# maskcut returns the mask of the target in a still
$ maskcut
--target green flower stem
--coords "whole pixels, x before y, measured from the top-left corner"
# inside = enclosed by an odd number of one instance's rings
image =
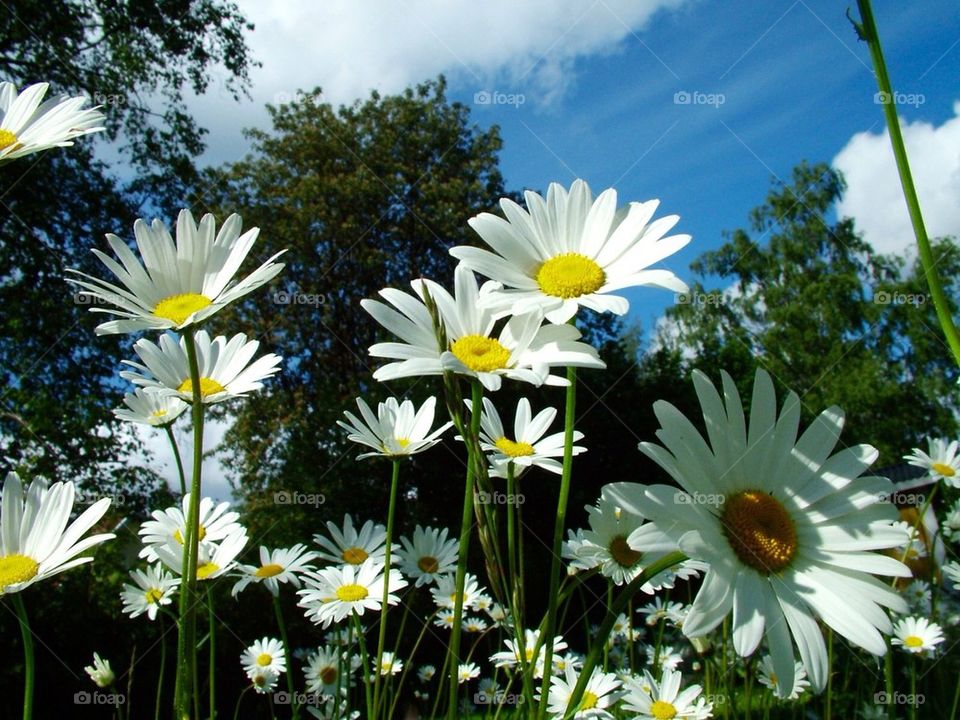
[[[162,614],[160,616],[160,629],[161,633],[160,642],[160,650],[161,654],[160,661],[160,668],[158,676],[157,685],[154,720],[160,720],[162,696],[166,666],[167,647],[166,632],[164,625],[164,618]]]
[[[560,581],[562,542],[572,474],[573,444],[576,392],[576,368],[571,366],[567,370],[567,379],[569,383],[566,393],[566,400],[564,434],[564,453],[552,548],[551,568],[549,582],[547,621],[544,634],[544,674],[547,679],[551,675],[553,651],[553,639],[556,633],[559,582]],[[542,692],[537,716],[542,720],[546,717],[549,692]]]
[[[882,104],[900,179],[917,243],[921,262],[939,322],[956,363],[960,366],[960,338],[949,309],[948,303],[941,284],[919,204],[900,127],[896,104],[870,0],[857,0],[862,24],[857,25],[860,37],[868,43],[881,97],[887,101]]]
[[[609,607],[596,639],[585,659],[575,687],[570,697],[564,717],[565,720],[574,716],[578,710],[589,679],[601,658],[606,641],[619,615],[638,591],[640,587],[661,572],[682,562],[687,559],[683,553],[673,552],[649,566],[623,589]]]
[[[18,618],[22,636],[23,644],[25,671],[23,714],[23,720],[32,720],[33,712],[33,703],[35,679],[35,660],[33,640],[26,608],[20,593],[13,593],[11,599]]]
[[[393,459],[386,532],[384,570],[384,578],[380,618],[376,665],[377,671],[374,683],[373,705],[374,711],[372,718],[378,717],[380,708],[381,675],[379,671],[382,661],[386,638],[390,573],[393,536],[400,463],[400,459]]]
[[[361,659],[362,672],[364,673],[364,682],[365,700],[367,712],[366,718],[373,720],[373,702],[370,684],[371,669],[365,643],[365,639],[358,615],[353,611],[352,617],[357,637]],[[378,666],[375,671],[378,676],[380,669]]]
[[[293,678],[293,671],[292,654],[287,635],[287,633],[279,598],[279,591],[277,595],[271,595],[276,618],[284,649],[284,653],[287,667],[287,682],[288,692],[291,697],[292,709],[292,716],[294,719],[299,718],[300,709],[296,699],[296,695]]]
[[[197,571],[199,538],[198,532],[203,450],[204,407],[202,401],[198,360],[192,327],[183,334],[188,358],[193,395],[192,414],[194,441],[190,502],[187,513],[181,577],[181,590],[179,606],[180,618],[178,637],[177,683],[175,704],[177,720],[190,720],[191,704],[196,708],[195,678],[196,666]]]
[[[950,717],[958,718],[958,710],[960,710],[960,682],[956,682],[956,680],[954,677],[953,681],[955,685],[955,692]]]
[[[918,703],[916,702],[917,694],[917,678],[916,657],[911,654],[910,665],[911,697],[915,700],[909,704],[910,720],[917,720],[917,707]]]
[[[892,648],[888,640],[884,664],[884,669],[887,704],[887,713],[889,720],[897,720],[896,715],[896,706],[893,702],[894,694],[894,668]]]
[[[181,456],[172,428],[172,423],[163,426],[171,446],[173,453],[178,473],[181,497],[186,494],[186,489],[185,474]]]
[[[209,634],[209,666],[208,670],[209,684],[209,714],[210,720],[215,720],[216,712],[215,675],[216,662],[215,617],[213,607],[213,601],[212,586],[208,584],[207,591],[207,602]]]
[[[443,693],[444,684],[443,680],[446,676],[450,661],[450,653],[448,652],[444,654],[444,662],[438,676],[438,686],[436,695],[431,712],[429,716],[432,720],[437,717],[437,713]]]
[[[514,515],[514,508],[519,509],[520,504],[515,502],[512,508],[509,502],[507,506],[508,556],[508,568],[511,591],[508,596],[514,631],[514,637],[518,648],[522,648],[524,644],[524,626],[522,608],[519,592],[523,584],[522,568],[518,569],[516,553],[518,552],[517,531]],[[524,653],[518,653],[519,662],[521,669],[525,702],[533,703],[535,698],[532,682],[532,672],[528,672],[528,664]],[[508,498],[517,498],[516,489],[515,466],[511,461],[507,468],[507,488]]]
[[[252,684],[245,687],[238,697],[233,716],[233,720],[239,720],[239,712],[241,703],[243,698],[246,694],[252,687]]]
[[[440,611],[436,609],[425,621],[409,655],[402,671],[397,687],[396,693],[390,706],[388,716],[391,718],[396,717],[395,713],[396,705],[401,693],[401,691],[408,673],[413,666],[413,660],[430,624]],[[409,603],[405,607],[409,610]]]
[[[455,588],[456,592],[454,618],[448,655],[449,661],[449,692],[447,716],[449,720],[457,720],[458,674],[461,627],[463,612],[463,595],[466,572],[466,568],[473,514],[474,496],[474,482],[476,466],[484,460],[474,456],[475,439],[479,433],[483,396],[482,387],[478,380],[472,380],[472,406],[469,436],[464,435],[469,454],[466,476]]]

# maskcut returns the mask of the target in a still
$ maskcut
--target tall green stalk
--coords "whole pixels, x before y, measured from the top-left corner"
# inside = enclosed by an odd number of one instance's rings
[[[160,669],[158,675],[156,695],[154,720],[160,720],[164,679],[166,668],[167,645],[166,632],[164,625],[164,618],[162,614],[160,616],[160,630],[161,634],[160,641]]]
[[[394,523],[400,464],[400,459],[394,458],[392,465],[391,485],[387,518],[384,575],[379,631],[376,667],[378,671],[375,676],[373,701],[374,711],[374,717],[378,717],[380,708],[381,674],[378,669],[381,667],[386,637],[388,610],[389,587]]]
[[[943,332],[956,362],[960,366],[960,338],[949,309],[947,299],[943,290],[923,219],[900,127],[895,99],[871,5],[870,0],[858,0],[861,24],[854,23],[861,38],[868,44],[876,76],[886,122],[900,179],[910,218],[919,249],[919,255],[936,313]]]
[[[28,615],[20,593],[13,593],[11,600],[17,615],[21,631],[23,644],[25,672],[23,712],[23,720],[32,720],[35,677],[35,659],[34,648]]]
[[[185,473],[180,452],[172,428],[172,423],[163,426],[172,449],[178,474],[181,497],[186,494],[186,490]]]
[[[215,690],[216,668],[216,661],[215,616],[213,608],[213,603],[212,586],[208,584],[207,591],[207,600],[209,636],[209,664],[208,671],[209,689],[208,693],[209,705],[209,716],[210,720],[215,720],[216,716],[216,694]]]
[[[558,606],[558,592],[560,579],[562,542],[572,474],[573,441],[576,393],[576,368],[571,366],[567,370],[568,387],[566,393],[563,464],[553,539],[549,587],[547,620],[544,635],[544,678],[549,678],[551,674],[553,650],[553,639],[556,633],[556,626]],[[545,690],[541,695],[537,716],[542,720],[546,715],[549,693],[545,691],[549,681],[545,679]]]
[[[280,634],[284,649],[284,653],[287,669],[287,681],[288,693],[291,697],[292,709],[292,716],[295,720],[299,718],[300,710],[293,679],[293,669],[292,654],[288,638],[285,624],[279,599],[279,590],[277,595],[271,595]]]

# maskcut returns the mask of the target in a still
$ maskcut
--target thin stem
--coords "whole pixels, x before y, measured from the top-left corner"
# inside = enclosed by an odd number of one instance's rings
[[[399,698],[400,693],[408,673],[413,666],[413,660],[421,642],[434,617],[435,618],[439,610],[430,615],[423,624],[421,630],[405,663],[397,686],[397,691],[391,703],[389,710],[388,717],[393,718],[395,715],[396,704]],[[405,606],[409,609],[409,604]]]
[[[364,674],[364,683],[365,699],[367,711],[367,718],[373,719],[373,702],[370,684],[370,676],[371,670],[365,644],[365,639],[358,615],[354,612],[352,617],[357,637],[361,659],[362,670]],[[381,669],[378,666],[376,672],[378,676]]]
[[[163,686],[166,667],[167,643],[164,617],[161,613],[160,618],[160,629],[161,633],[160,642],[161,643],[160,650],[161,654],[160,661],[160,667],[157,684],[154,720],[160,720]]]
[[[567,370],[568,387],[566,393],[566,400],[564,434],[564,451],[561,480],[557,504],[557,511],[553,538],[551,564],[549,583],[547,620],[544,637],[544,677],[549,678],[552,673],[553,641],[556,631],[558,590],[560,581],[562,542],[572,474],[573,444],[576,392],[576,368],[571,366]],[[546,715],[549,694],[546,689],[550,681],[545,680],[545,689],[541,694],[537,717],[543,720]]]
[[[22,636],[23,644],[25,671],[23,714],[23,720],[32,720],[33,710],[33,702],[35,679],[35,660],[33,640],[26,608],[21,597],[20,593],[13,593],[11,599],[18,618]]]
[[[215,618],[213,604],[212,586],[208,585],[207,590],[207,600],[209,635],[209,666],[208,670],[209,684],[209,706],[210,720],[215,720],[216,711],[215,675],[216,661]]]
[[[292,715],[294,719],[299,718],[299,706],[293,680],[293,671],[292,654],[287,635],[287,633],[279,598],[279,591],[277,595],[272,595],[272,600],[281,638],[283,644],[287,670],[287,682],[288,692],[291,698],[292,708]]]
[[[911,654],[910,663],[911,701],[909,704],[911,720],[917,720],[917,682],[916,657]]]
[[[958,709],[960,709],[960,682],[954,681],[955,686],[955,692],[950,717],[958,718]]]
[[[391,484],[388,509],[385,546],[384,574],[378,642],[376,667],[378,671],[375,678],[373,699],[374,717],[378,717],[380,707],[381,675],[378,669],[381,669],[386,637],[388,610],[388,602],[390,587],[391,558],[396,504],[400,465],[400,459],[394,459],[392,465]]]
[[[893,701],[894,695],[894,677],[893,656],[892,649],[888,643],[887,652],[886,652],[884,665],[887,706],[887,712],[889,720],[896,720],[896,706]]]
[[[241,703],[243,698],[249,690],[254,686],[249,685],[239,694],[238,698],[233,716],[233,720],[239,720],[239,712]]]
[[[163,426],[171,446],[177,468],[181,497],[186,494],[186,487],[185,474],[181,456],[178,445],[172,427],[172,423]]]

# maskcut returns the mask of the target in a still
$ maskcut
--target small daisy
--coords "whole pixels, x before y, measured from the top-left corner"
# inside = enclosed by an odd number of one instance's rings
[[[579,670],[583,665],[583,656],[573,652],[569,652],[561,656],[554,656],[552,662],[555,673],[565,673],[568,668]]]
[[[488,616],[494,624],[495,627],[499,627],[505,625],[509,625],[509,620],[507,610],[503,605],[493,603],[490,608],[486,610]]]
[[[436,667],[428,664],[420,667],[417,672],[417,677],[421,683],[427,683],[432,680],[436,673]]]
[[[499,686],[493,678],[482,678],[478,684],[477,695],[477,700],[478,704],[492,704],[496,703],[499,696]]]
[[[186,532],[186,524],[185,517],[189,512],[191,494],[187,493],[183,497],[180,507],[174,506],[151,513],[153,520],[146,521],[140,526],[139,534],[144,545],[138,556],[150,562],[157,561],[156,547],[168,545],[172,540],[182,547]],[[212,498],[202,497],[199,504],[199,541],[217,542],[243,528],[238,522],[239,513],[230,510],[230,502],[216,503]]]
[[[627,677],[624,681],[625,694],[623,698],[623,708],[634,714],[634,720],[663,720],[667,718],[705,720],[712,717],[712,705],[701,698],[697,699],[701,692],[700,685],[692,685],[681,692],[682,673],[665,668],[659,684],[649,672],[645,671],[643,678],[635,677]]]
[[[361,397],[356,400],[362,420],[349,411],[343,412],[349,422],[337,421],[340,426],[349,432],[348,439],[371,448],[375,451],[358,455],[357,460],[372,457],[400,458],[422,452],[439,443],[440,436],[454,424],[450,421],[431,432],[435,414],[436,398],[431,395],[416,412],[412,401],[408,400],[398,403],[396,398],[389,398],[384,402],[379,403],[376,416]]]
[[[468,222],[493,251],[464,246],[451,249],[450,253],[468,267],[508,287],[491,294],[487,302],[516,314],[537,310],[542,311],[550,322],[560,324],[573,318],[581,306],[600,312],[626,313],[629,307],[627,299],[613,293],[635,286],[654,286],[685,293],[688,287],[670,271],[648,267],[682,249],[691,239],[689,235],[664,236],[679,220],[679,216],[668,216],[649,223],[659,204],[658,200],[632,204],[618,214],[616,190],[608,188],[594,200],[588,184],[577,178],[569,190],[556,183],[550,183],[546,199],[531,191],[525,193],[526,211],[507,197],[499,201],[506,218],[483,212]]]
[[[304,670],[308,693],[320,693],[329,694],[335,692],[339,682],[341,686],[345,683],[340,677],[340,653],[337,649],[329,647],[322,647],[310,656]]]
[[[462,627],[465,632],[470,633],[483,633],[488,628],[486,621],[481,618],[467,618],[463,620]]]
[[[252,686],[257,694],[267,694],[273,692],[276,688],[279,678],[279,674],[269,669],[258,668],[248,675]]]
[[[568,529],[568,539],[562,544],[562,556],[568,563],[567,569],[568,575],[575,575],[582,571],[593,569],[597,564],[594,553],[586,551],[587,545],[582,527],[577,529]]]
[[[662,668],[672,670],[676,670],[683,662],[683,656],[673,645],[665,645],[661,646],[658,654],[655,646],[651,645],[645,645],[644,649],[647,655],[646,665],[652,666],[656,663]]]
[[[493,654],[489,659],[498,667],[507,667],[512,668],[522,664],[529,664],[534,662],[534,650],[539,639],[540,631],[526,629],[522,646],[513,639],[506,639],[504,643],[507,650]],[[540,647],[536,661],[534,677],[539,678],[543,677],[543,670],[546,648],[545,644]],[[553,650],[552,657],[558,657],[567,647],[567,643],[560,636],[556,636],[553,641]]]
[[[942,566],[943,573],[952,581],[955,587],[960,587],[960,562],[956,561],[949,561]]]
[[[935,481],[942,479],[952,487],[960,488],[960,457],[957,452],[960,445],[956,440],[950,441],[940,438],[930,438],[928,442],[928,452],[924,452],[918,448],[914,448],[912,454],[903,457],[911,465],[924,468]]]
[[[10,82],[0,82],[0,163],[55,147],[73,146],[73,138],[104,130],[102,123],[104,116],[97,108],[82,109],[88,100],[84,96],[70,97],[63,95],[41,102],[49,87],[49,83],[39,83],[28,86],[19,94],[15,85]]]
[[[579,341],[581,333],[571,325],[542,326],[542,315],[536,312],[512,316],[497,334],[493,335],[497,317],[492,311],[479,308],[480,293],[474,274],[460,264],[455,271],[455,291],[453,295],[437,283],[427,280],[415,280],[411,283],[416,297],[389,287],[379,293],[392,307],[378,301],[366,299],[361,302],[362,307],[402,342],[377,343],[369,348],[371,356],[396,360],[376,370],[373,378],[383,381],[406,377],[419,377],[451,371],[476,378],[490,391],[498,390],[504,377],[538,386],[544,384],[565,386],[567,379],[549,374],[552,367],[571,366],[603,369],[605,365],[592,347]],[[448,345],[441,348],[434,331],[433,321],[424,301],[427,293],[437,307]]]
[[[434,602],[439,608],[448,609],[454,609],[457,600],[456,579],[454,575],[447,575],[439,578],[436,587],[431,590]],[[464,581],[462,607],[466,609],[476,610],[475,604],[482,592],[478,585],[477,577],[471,573],[467,573]]]
[[[326,628],[345,619],[353,613],[363,615],[365,610],[380,611],[385,579],[383,565],[369,558],[358,566],[348,564],[341,567],[330,567],[314,572],[305,572],[303,578],[305,588],[297,591],[301,598],[298,605],[305,609],[308,618]],[[397,569],[390,569],[388,584],[388,604],[395,605],[400,601],[395,593],[408,584]]]
[[[773,661],[770,655],[765,655],[762,659],[758,666],[758,681],[766,687],[776,692],[778,685],[778,679],[773,666]],[[810,685],[806,678],[806,672],[801,662],[795,662],[793,687],[792,691],[786,699],[793,701],[798,699],[805,689]]]
[[[612,719],[613,715],[607,711],[619,698],[622,693],[618,692],[621,684],[614,673],[605,673],[597,668],[592,672],[580,700],[578,707],[573,715],[567,715],[567,708],[579,679],[577,671],[571,666],[567,666],[561,676],[551,676],[546,710],[555,718],[569,718],[578,719],[597,718]]]
[[[232,594],[235,597],[251,583],[263,584],[274,596],[279,596],[279,583],[289,583],[298,589],[301,585],[298,574],[314,568],[309,564],[316,556],[316,552],[308,551],[304,545],[298,544],[290,548],[270,551],[264,546],[260,546],[260,566],[237,565],[242,577],[233,587]]]
[[[313,540],[323,548],[317,553],[320,558],[339,564],[360,565],[369,558],[382,563],[385,558],[386,532],[385,527],[370,520],[366,521],[359,531],[355,530],[351,515],[346,513],[342,530],[330,520],[326,523],[331,538],[318,534],[314,535]]]
[[[198,546],[197,580],[203,581],[216,579],[233,570],[237,564],[236,559],[243,550],[248,540],[245,528],[240,527],[226,536],[219,542],[201,541]],[[183,549],[180,543],[174,541],[166,544],[155,546],[155,551],[160,561],[176,574],[183,576]]]
[[[947,539],[954,540],[960,540],[960,499],[953,504],[953,506],[946,512],[942,525],[942,533]]]
[[[556,408],[546,408],[533,417],[529,401],[524,397],[518,403],[515,415],[512,437],[508,437],[496,407],[489,398],[483,398],[483,411],[481,415],[481,448],[488,453],[494,471],[491,475],[506,477],[508,465],[512,463],[518,476],[526,469],[536,466],[557,474],[562,474],[562,464],[555,458],[562,458],[564,453],[564,431],[543,437],[556,417]],[[573,446],[573,455],[587,451],[583,446]],[[584,435],[576,430],[573,434],[574,442],[582,440]],[[472,408],[472,401],[466,400],[467,407]]]
[[[128,407],[114,409],[113,413],[118,419],[128,422],[158,427],[167,426],[174,422],[189,406],[186,402],[176,396],[164,395],[153,390],[138,388],[132,393],[126,393],[123,399],[124,404]]]
[[[448,610],[442,610],[437,612],[433,622],[434,626],[443,628],[450,630],[453,628],[455,620],[455,612],[452,608]]]
[[[171,604],[176,590],[179,585],[179,579],[174,577],[164,569],[162,565],[149,566],[145,571],[135,569],[130,571],[130,575],[136,585],[125,584],[121,596],[124,605],[123,612],[129,613],[131,618],[135,618],[145,613],[151,621],[156,619],[160,607]]]
[[[403,663],[401,659],[395,657],[393,652],[384,651],[381,660],[379,667],[379,671],[382,676],[395,675],[401,672],[403,667]]]
[[[245,671],[251,679],[256,672],[265,670],[279,675],[287,671],[283,642],[277,639],[264,637],[245,649],[241,656],[241,661]]]
[[[931,612],[932,596],[930,584],[923,580],[918,579],[909,583],[903,590],[903,595],[910,607],[912,612],[922,615],[926,615]]]
[[[179,330],[203,322],[223,308],[273,279],[285,266],[273,261],[285,251],[277,253],[244,279],[236,281],[235,276],[257,238],[260,229],[254,227],[241,235],[242,220],[238,214],[230,215],[217,233],[215,216],[207,213],[197,225],[189,210],[181,210],[177,223],[177,241],[175,246],[165,225],[156,218],[150,226],[140,218],[134,223],[134,231],[142,262],[119,236],[107,234],[107,241],[120,263],[95,248],[93,252],[116,277],[123,287],[76,270],[67,270],[77,276],[68,280],[82,288],[81,294],[105,301],[117,309],[93,307],[90,311],[113,314],[121,319],[101,323],[96,329],[97,334],[129,333],[147,330]]]
[[[58,482],[48,487],[43,479],[33,480],[25,494],[19,475],[10,471],[4,481],[0,509],[0,596],[21,591],[35,583],[93,560],[91,556],[79,556],[95,546],[115,537],[114,533],[101,533],[81,539],[83,535],[101,520],[110,505],[110,499],[104,498],[91,505],[67,527],[74,506],[75,490],[72,482]]]
[[[419,587],[435,582],[442,576],[452,574],[456,569],[458,550],[458,543],[456,539],[448,539],[448,532],[447,528],[439,529],[417,525],[411,539],[400,537],[402,548],[397,555],[399,567],[404,575],[416,581],[415,586]]]
[[[241,397],[262,389],[264,380],[280,371],[281,357],[271,353],[251,362],[260,345],[259,341],[248,341],[247,336],[240,332],[229,339],[221,335],[211,340],[205,330],[195,332],[195,339],[200,378],[200,395],[203,404],[213,404]],[[135,343],[134,348],[142,363],[124,360],[123,363],[136,369],[120,371],[120,375],[134,384],[167,395],[175,396],[187,402],[193,402],[193,391],[185,339],[181,337],[178,342],[171,334],[163,334],[158,345],[143,337]]]
[[[95,652],[93,656],[93,666],[86,666],[84,669],[94,683],[101,688],[106,688],[112,685],[115,679],[115,675],[108,660],[103,659]]]
[[[654,601],[638,609],[639,613],[646,616],[646,624],[651,627],[656,625],[662,620],[666,620],[672,617],[678,617],[683,611],[683,606],[681,603],[669,601],[663,601],[658,595]]]
[[[471,663],[461,664],[458,667],[458,684],[464,684],[475,678],[479,677],[480,670],[476,663],[470,662]]]
[[[893,645],[900,646],[907,652],[917,654],[927,653],[933,651],[937,645],[945,640],[940,626],[922,617],[907,617],[899,620],[894,627],[894,636],[891,641]]]

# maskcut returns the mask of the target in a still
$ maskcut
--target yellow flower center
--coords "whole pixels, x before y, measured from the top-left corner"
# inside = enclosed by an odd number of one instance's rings
[[[368,553],[363,548],[357,547],[351,547],[344,550],[342,554],[342,558],[347,564],[358,565],[368,558]]]
[[[319,678],[324,685],[334,685],[337,679],[338,673],[336,667],[327,666],[320,671]]]
[[[161,409],[155,411],[151,413],[151,417],[153,417],[157,418],[162,417],[168,414],[166,409]]]
[[[405,449],[409,445],[410,441],[408,438],[396,438],[396,441],[400,448]]]
[[[956,475],[954,468],[949,465],[942,463],[936,462],[931,465],[931,469],[935,472],[945,477],[952,477]]]
[[[542,264],[536,274],[536,280],[544,294],[567,299],[574,298],[593,293],[600,289],[606,282],[605,272],[595,261],[579,253],[566,253],[554,257]]]
[[[163,591],[159,589],[155,588],[150,588],[145,594],[145,598],[147,603],[152,605],[155,604],[159,604],[163,597]]]
[[[0,150],[4,150],[19,143],[17,136],[12,132],[8,130],[0,129]]]
[[[272,564],[265,564],[257,569],[254,574],[260,578],[268,578],[276,576],[283,572],[284,569],[282,565]]]
[[[618,535],[613,539],[608,548],[611,556],[617,563],[623,567],[628,568],[632,567],[642,558],[642,553],[633,549],[628,545],[626,537],[622,535]]]
[[[272,663],[272,656],[268,653],[261,653],[256,660],[257,664],[262,667],[266,667]]]
[[[33,578],[37,575],[39,567],[38,563],[30,557],[18,554],[0,557],[0,596],[7,586],[25,582]]]
[[[534,652],[533,648],[525,648],[525,659],[528,664],[533,661]]]
[[[598,696],[590,691],[585,691],[583,694],[580,706],[580,710],[585,710],[597,708]]]
[[[212,562],[207,562],[197,568],[197,580],[204,580],[220,570],[220,566]]]
[[[476,372],[491,372],[506,368],[510,357],[510,352],[497,340],[483,336],[475,335],[466,335],[456,340],[451,347],[452,354],[470,370]]]
[[[185,293],[170,296],[160,301],[155,307],[153,311],[154,316],[172,321],[178,326],[183,324],[190,315],[212,304],[212,300],[204,295],[195,293]]]
[[[267,680],[266,676],[261,674],[257,674],[253,679],[253,684],[259,687],[265,686]]]
[[[348,584],[340,587],[336,590],[336,595],[339,600],[345,602],[356,602],[364,599],[370,595],[366,587],[356,584]]]
[[[438,572],[439,567],[439,562],[435,557],[429,556],[423,556],[418,561],[417,565],[422,572],[430,574]]]
[[[533,455],[535,451],[533,446],[529,443],[513,441],[505,437],[501,437],[495,441],[496,447],[507,456],[512,457],[517,457]]]
[[[178,544],[183,545],[184,543],[184,539],[182,534],[179,529],[174,531],[174,538]],[[205,527],[201,524],[199,528],[198,535],[199,541],[203,541],[207,533]]]
[[[216,380],[208,377],[200,377],[200,395],[203,398],[216,393],[224,392],[226,388]],[[177,391],[189,395],[193,395],[193,385],[191,379],[187,378],[178,386]]]
[[[721,522],[724,533],[732,549],[743,563],[764,574],[779,572],[788,566],[796,555],[797,547],[797,536],[795,524],[787,511],[780,502],[762,491],[743,491],[732,496],[724,505]]]
[[[915,648],[922,647],[924,643],[923,639],[915,635],[911,635],[904,639],[904,644],[906,647]]]
[[[661,700],[657,700],[650,706],[650,714],[657,720],[671,720],[677,716],[677,709],[670,703]]]

